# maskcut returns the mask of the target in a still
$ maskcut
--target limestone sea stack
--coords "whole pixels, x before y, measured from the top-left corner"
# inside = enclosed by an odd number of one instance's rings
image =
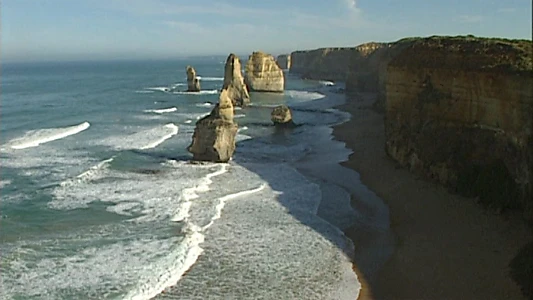
[[[234,108],[230,98],[228,89],[223,89],[219,97],[219,102],[208,116],[201,119],[196,123],[196,127],[193,134],[192,142],[187,150],[193,154],[193,159],[200,161],[223,162],[229,161],[233,154],[235,149],[235,137],[237,133],[238,126],[233,122]]]
[[[290,108],[285,105],[281,105],[276,107],[275,107],[271,113],[271,119],[274,124],[274,125],[284,127],[290,127],[295,125],[292,119],[292,114]]]
[[[278,55],[277,60],[276,59],[278,66],[282,69],[290,69],[291,62],[291,58],[290,54],[281,54],[283,55]]]
[[[283,92],[284,88],[284,75],[282,70],[276,62],[273,56],[259,51],[260,52],[253,52],[246,65],[245,74],[245,82],[250,91],[265,92]]]
[[[187,78],[187,83],[188,87],[187,91],[190,92],[199,92],[200,90],[200,82],[196,75],[196,72],[194,68],[190,66],[187,66],[186,70]]]
[[[225,67],[224,79],[223,90],[227,90],[227,95],[232,102],[232,106],[244,106],[250,103],[250,97],[243,78],[241,70],[241,66],[239,58],[234,54],[230,54],[227,59]]]

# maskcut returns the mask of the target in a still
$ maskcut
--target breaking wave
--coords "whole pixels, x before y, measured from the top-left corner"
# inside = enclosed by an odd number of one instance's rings
[[[53,128],[34,130],[27,132],[23,137],[12,140],[8,143],[12,149],[18,150],[32,147],[36,147],[42,144],[74,135],[87,129],[90,127],[90,123],[86,122],[76,125],[67,127],[59,128]]]

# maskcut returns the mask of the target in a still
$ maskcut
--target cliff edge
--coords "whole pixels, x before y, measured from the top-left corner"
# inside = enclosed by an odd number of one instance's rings
[[[408,40],[403,49],[391,59],[386,71],[386,109],[385,124],[387,153],[394,159],[414,172],[439,182],[466,196],[478,197],[481,202],[500,209],[514,208],[523,209],[528,219],[533,221],[533,196],[532,191],[533,169],[533,88],[532,41],[478,38],[470,37],[434,37]]]

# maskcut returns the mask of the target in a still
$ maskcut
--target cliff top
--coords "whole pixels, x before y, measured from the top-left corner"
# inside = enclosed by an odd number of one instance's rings
[[[434,36],[426,38],[406,38],[398,41],[392,46],[401,45],[407,46],[404,50],[391,61],[390,66],[404,66],[424,68],[424,67],[439,68],[454,68],[466,70],[514,72],[523,73],[529,73],[533,72],[532,45],[532,41],[528,40],[514,40],[499,38],[483,38],[470,36]]]

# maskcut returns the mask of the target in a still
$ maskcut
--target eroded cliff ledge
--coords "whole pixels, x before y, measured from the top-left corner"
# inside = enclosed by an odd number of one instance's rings
[[[387,142],[386,150],[391,157],[414,172],[439,182],[464,195],[476,197],[488,205],[504,209],[509,208],[525,209],[527,219],[533,220],[533,196],[532,191],[533,169],[533,88],[532,41],[475,38],[471,37],[431,37],[422,39],[409,40],[400,52],[393,56],[386,70],[386,108],[385,125]]]

